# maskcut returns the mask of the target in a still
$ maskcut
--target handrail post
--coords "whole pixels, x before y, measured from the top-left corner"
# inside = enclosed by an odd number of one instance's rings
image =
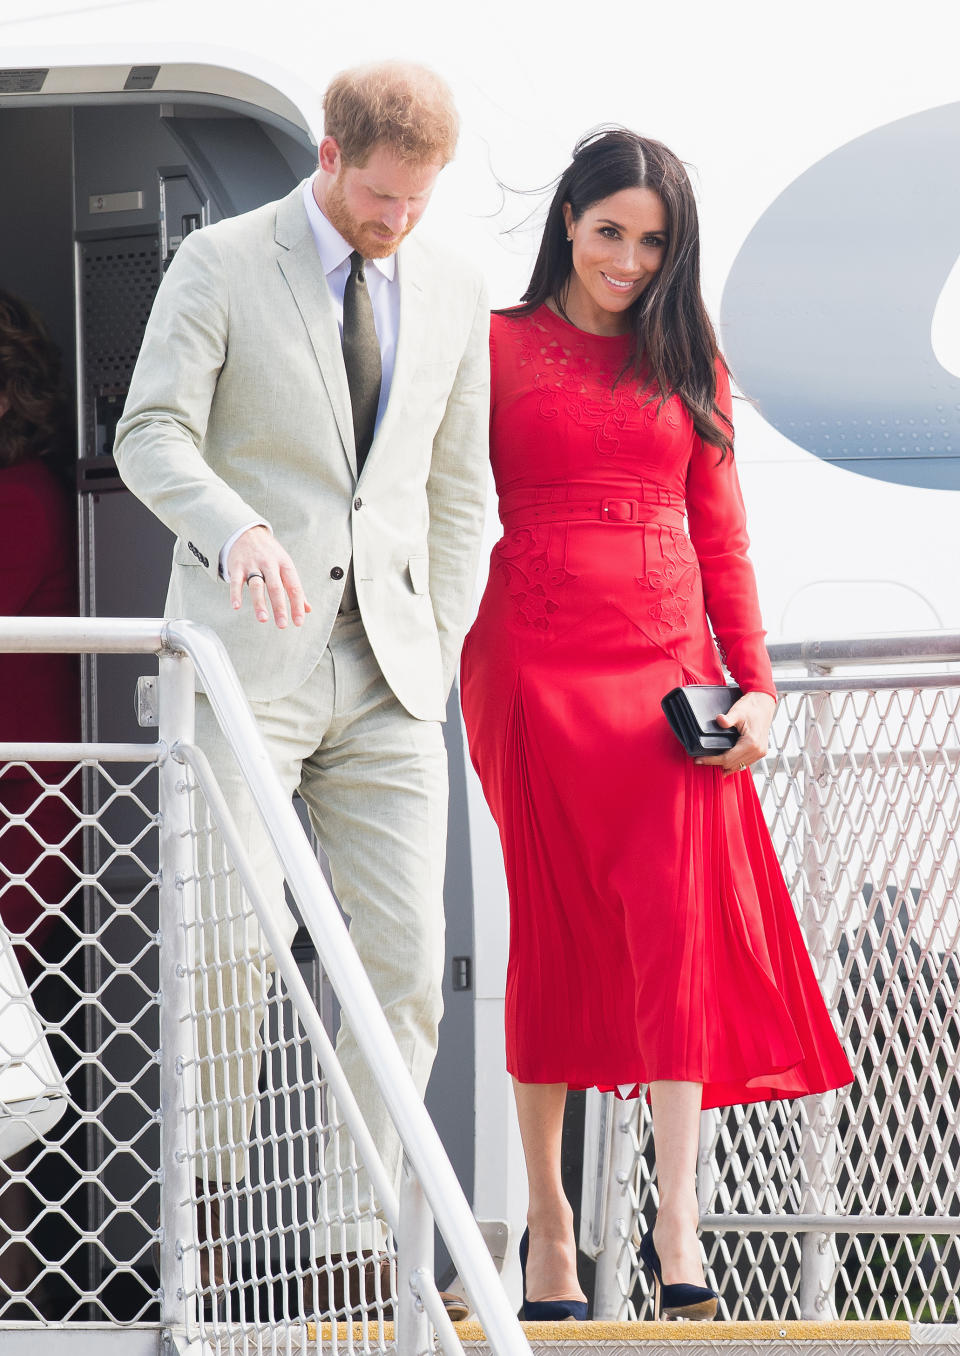
[[[832,841],[822,798],[830,786],[826,754],[834,727],[830,693],[809,693],[805,698],[804,745],[804,838],[803,877],[805,884],[800,919],[809,952],[828,1008],[835,1012],[840,996],[841,979],[835,939],[827,934],[836,922],[836,902],[831,892],[823,857],[823,844]],[[835,1201],[836,1135],[833,1112],[837,1102],[835,1092],[800,1101],[801,1214],[830,1214],[838,1208]],[[826,1320],[836,1315],[834,1288],[836,1245],[833,1234],[806,1232],[800,1235],[800,1278],[797,1293],[801,1319]],[[820,675],[825,670],[810,665],[810,673]]]
[[[592,1234],[584,1251],[596,1258],[593,1304],[593,1319],[600,1321],[615,1321],[625,1318],[629,1295],[630,1261],[627,1245],[633,1222],[633,1210],[630,1186],[634,1163],[634,1151],[631,1131],[639,1109],[639,1099],[621,1100],[612,1093],[593,1093],[598,1114],[595,1188],[592,1209]],[[586,1176],[587,1164],[585,1155],[584,1172]]]
[[[836,1209],[834,1180],[837,1158],[835,1120],[836,1092],[831,1092],[801,1101],[801,1158],[803,1170],[801,1213],[823,1215]],[[834,1286],[837,1252],[835,1236],[832,1232],[805,1232],[800,1237],[801,1255],[798,1301],[802,1319],[825,1321],[836,1317]]]
[[[404,1153],[399,1199],[399,1229],[397,1243],[397,1292],[396,1339],[398,1356],[423,1356],[430,1348],[428,1315],[423,1303],[411,1285],[411,1278],[417,1269],[433,1276],[434,1220],[421,1185]]]
[[[194,734],[194,666],[186,655],[163,653],[159,660],[159,736],[167,751],[159,767],[160,931],[159,956],[161,1069],[160,1073],[161,1205],[161,1316],[164,1329],[194,1334],[198,1324],[199,1266],[194,1202],[193,1163],[196,1139],[196,1084],[191,1023],[192,1005],[190,988],[193,963],[187,949],[195,944],[196,884],[187,769],[169,754],[178,740],[192,741]]]
[[[700,1111],[699,1122],[699,1138],[697,1154],[696,1183],[699,1216],[703,1216],[714,1211],[719,1203],[716,1198],[722,1180],[717,1161],[717,1136],[722,1123],[720,1107]],[[710,1285],[709,1275],[707,1281]]]

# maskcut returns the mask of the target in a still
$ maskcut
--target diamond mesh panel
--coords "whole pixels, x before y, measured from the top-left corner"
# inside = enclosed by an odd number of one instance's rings
[[[184,1148],[195,1157],[200,1218],[200,1289],[186,1294],[187,1330],[214,1342],[219,1352],[282,1352],[294,1341],[298,1350],[385,1350],[394,1346],[390,1323],[396,1303],[396,1246],[380,1219],[352,1140],[280,976],[274,970],[255,915],[201,792],[189,777],[195,875],[184,882],[184,917],[193,1001],[191,1082],[197,1091],[197,1103],[185,1107],[186,1119],[197,1124],[197,1143]],[[360,1263],[345,1227],[359,1228],[371,1245]],[[218,1216],[223,1243],[217,1248],[208,1242],[213,1213]],[[263,1003],[267,1015],[259,1037],[255,1011]],[[217,1268],[224,1273],[221,1286],[213,1285]]]
[[[14,1321],[136,1322],[157,1319],[156,1280],[150,1258],[158,1201],[158,1063],[156,839],[156,770],[152,765],[0,764],[0,916],[10,942],[0,976],[0,1138],[6,1160],[0,1168],[0,1325]],[[82,779],[87,782],[85,803],[99,805],[99,814],[80,810]],[[32,1121],[41,1133],[35,1140],[27,1127]]]
[[[917,1322],[954,1323],[960,1319],[960,1240],[943,1223],[960,1228],[960,1082],[958,1078],[960,803],[956,774],[960,749],[960,693],[956,687],[882,687],[860,690],[784,694],[779,704],[767,759],[754,769],[757,788],[825,997],[856,1075],[851,1088],[820,1099],[725,1109],[702,1116],[699,1188],[709,1283],[719,1290],[722,1318],[902,1318]],[[635,1256],[640,1235],[655,1219],[656,1198],[650,1113],[642,1103],[633,1119],[634,1166],[625,1187],[621,1253],[623,1316],[642,1316],[650,1290]],[[793,1215],[826,1217],[821,1224],[792,1225]]]
[[[159,1324],[160,1150],[159,850],[156,765],[88,763],[74,765],[0,763],[0,1150],[0,1324],[9,1322]],[[180,1241],[183,1256],[200,1260],[200,1286],[182,1295],[185,1329],[214,1341],[219,1353],[392,1349],[397,1260],[394,1239],[379,1219],[352,1141],[281,978],[275,974],[253,912],[193,778],[184,768],[183,788],[191,803],[191,852],[195,865],[180,891],[189,971],[190,1072],[199,1097],[172,1116],[180,1150],[197,1169],[187,1217],[197,1222],[196,1236]],[[344,1227],[364,1225],[375,1240],[376,1264],[352,1260]],[[299,960],[310,990],[319,991],[319,968],[311,946]]]

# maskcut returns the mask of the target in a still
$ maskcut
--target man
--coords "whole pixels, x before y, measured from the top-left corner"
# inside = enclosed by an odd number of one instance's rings
[[[318,172],[285,199],[187,236],[168,270],[153,308],[117,437],[116,460],[126,484],[178,535],[166,613],[207,623],[226,643],[285,790],[300,790],[330,861],[334,887],[351,920],[351,933],[417,1087],[424,1091],[436,1049],[444,949],[442,904],[447,788],[441,723],[469,613],[485,502],[488,399],[487,311],[481,280],[441,248],[410,236],[456,143],[458,124],[449,89],[433,73],[417,66],[390,63],[342,73],[326,90]],[[263,1003],[256,927],[242,941],[243,1026],[229,1051],[201,1024],[201,1055],[217,1056],[212,1080],[201,1057],[200,1173],[240,1180],[256,1088]],[[197,736],[222,784],[261,881],[282,907],[283,881],[265,833],[207,703],[200,696]],[[400,1143],[350,1032],[341,1028],[337,1050],[388,1170],[399,1179]],[[204,919],[206,955],[227,953],[236,935],[222,919]],[[342,1229],[340,1245],[348,1258],[378,1245],[367,1224]]]

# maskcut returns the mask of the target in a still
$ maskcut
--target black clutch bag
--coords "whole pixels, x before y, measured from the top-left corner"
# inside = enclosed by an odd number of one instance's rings
[[[740,736],[738,728],[724,729],[716,723],[717,715],[727,712],[742,695],[740,688],[723,685],[688,685],[672,689],[661,701],[661,706],[672,730],[689,755],[695,757],[722,754],[736,743]]]

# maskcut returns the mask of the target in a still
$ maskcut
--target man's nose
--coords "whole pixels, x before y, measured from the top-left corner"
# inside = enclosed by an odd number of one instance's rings
[[[409,218],[409,206],[401,201],[390,204],[386,209],[383,216],[384,223],[394,235],[402,233],[406,226]]]

